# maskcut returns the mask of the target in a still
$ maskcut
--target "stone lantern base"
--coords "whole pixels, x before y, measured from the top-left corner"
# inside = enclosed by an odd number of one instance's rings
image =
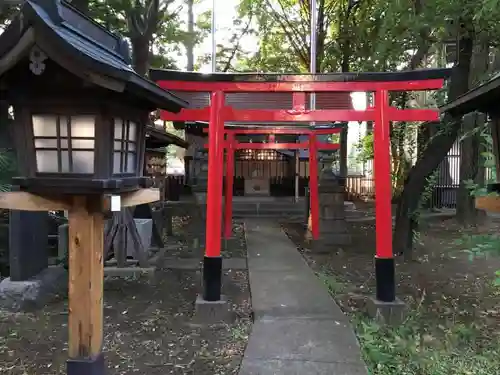
[[[344,195],[344,187],[341,180],[334,175],[330,169],[325,169],[321,172],[319,187],[319,239],[312,242],[311,250],[315,252],[331,252],[338,246],[347,245],[351,244],[352,238],[348,232],[345,214]]]

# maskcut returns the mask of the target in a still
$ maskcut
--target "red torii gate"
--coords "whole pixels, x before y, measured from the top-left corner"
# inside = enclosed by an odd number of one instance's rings
[[[438,121],[439,111],[432,109],[398,109],[391,106],[389,100],[389,91],[413,91],[436,90],[443,87],[444,81],[450,74],[450,69],[427,69],[414,71],[389,73],[339,73],[290,75],[268,74],[239,74],[217,73],[213,74],[152,70],[150,76],[164,89],[180,93],[185,92],[210,93],[210,104],[202,108],[183,109],[179,114],[161,113],[162,120],[184,122],[209,121],[207,214],[206,219],[206,249],[203,268],[203,298],[208,301],[219,301],[221,296],[222,259],[220,255],[221,245],[221,218],[219,214],[222,204],[222,187],[224,148],[236,146],[231,139],[226,142],[224,138],[226,122],[241,123],[271,123],[275,122],[298,123],[307,123],[341,121],[374,121],[374,155],[376,226],[376,252],[375,261],[376,299],[385,302],[394,302],[396,298],[395,287],[395,264],[392,248],[392,218],[391,201],[392,195],[390,149],[390,121]],[[373,92],[375,97],[374,105],[363,111],[348,109],[306,109],[306,93],[339,92],[351,93],[356,91]],[[266,93],[271,92],[292,92],[294,106],[290,109],[236,109],[226,104],[225,95],[231,93]],[[311,156],[316,154],[315,134],[310,133],[313,140],[309,145]],[[311,187],[317,186],[317,176],[310,176]],[[316,195],[311,201],[314,206],[318,204]],[[260,144],[263,149],[276,146]],[[238,146],[256,146],[251,143],[245,143]],[[301,129],[303,135],[308,132]]]
[[[311,228],[312,238],[316,241],[319,237],[319,201],[317,150],[338,150],[340,146],[339,144],[321,142],[317,140],[316,135],[327,135],[339,133],[342,130],[338,128],[315,129],[269,128],[271,129],[225,129],[226,139],[224,143],[224,148],[226,151],[226,187],[224,221],[224,236],[227,240],[231,235],[232,229],[232,208],[234,169],[234,151],[238,149],[255,150],[290,150],[309,149],[310,200],[311,220]],[[238,142],[234,137],[239,134],[269,134],[268,143],[244,143]],[[287,143],[277,143],[273,137],[277,134],[291,134],[308,135],[310,139],[306,142],[296,143],[291,142]],[[208,129],[204,129],[204,132],[208,133]],[[210,145],[205,145],[206,149]]]

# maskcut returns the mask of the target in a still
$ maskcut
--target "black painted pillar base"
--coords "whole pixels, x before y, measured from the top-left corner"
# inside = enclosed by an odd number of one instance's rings
[[[203,262],[203,292],[202,296],[205,301],[217,301],[221,300],[222,276],[222,256],[212,257],[205,256]]]
[[[106,369],[103,352],[99,354],[99,355],[93,358],[69,359],[67,361],[67,375],[105,375]]]
[[[383,302],[393,302],[396,300],[395,281],[395,262],[394,258],[381,258],[375,257],[375,267],[376,289],[376,299]]]

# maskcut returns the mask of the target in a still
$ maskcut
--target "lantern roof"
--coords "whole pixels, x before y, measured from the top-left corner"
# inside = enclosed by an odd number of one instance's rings
[[[189,104],[188,103],[158,86],[153,82],[137,74],[131,66],[132,59],[128,42],[121,36],[111,32],[63,0],[26,0],[19,12],[15,15],[7,29],[0,36],[0,77],[10,70],[22,59],[29,55],[35,45],[50,59],[76,76],[105,89],[130,95],[148,103],[154,108],[159,108],[172,112],[178,112]]]

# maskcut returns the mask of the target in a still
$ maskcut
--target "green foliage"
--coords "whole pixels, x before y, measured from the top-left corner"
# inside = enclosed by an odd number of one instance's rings
[[[345,292],[347,288],[347,284],[339,281],[334,277],[321,272],[317,272],[316,274],[319,279],[327,288],[329,292],[332,296],[336,296]]]
[[[160,1],[159,12],[159,21],[154,29],[153,36],[150,60],[151,67],[158,68],[178,69],[183,67],[177,66],[176,59],[184,56],[185,52],[184,45],[189,42],[200,43],[202,39],[206,34],[205,24],[201,23],[202,27],[196,27],[194,35],[190,35],[186,30],[186,26],[181,16],[184,9],[185,4],[179,4],[171,0]],[[133,37],[130,23],[132,14],[138,14],[140,19],[144,19],[144,15],[148,13],[148,7],[151,2],[143,0],[138,1],[132,0],[90,0],[89,5],[89,15],[106,27],[129,38]]]
[[[373,133],[370,133],[363,137],[357,145],[355,145],[356,148],[358,152],[357,153],[357,161],[360,162],[364,163],[366,162],[374,159],[374,142]]]
[[[464,248],[463,252],[467,253],[470,261],[472,261],[477,258],[488,258],[492,256],[500,256],[500,235],[494,234],[468,235],[464,235],[458,240],[454,241],[454,245]],[[495,278],[494,283],[496,286],[500,286],[500,270],[495,271]]]
[[[479,134],[482,143],[486,151],[481,153],[481,162],[484,167],[492,170],[491,176],[483,183],[478,183],[472,180],[468,180],[464,181],[466,187],[469,191],[470,195],[475,197],[488,196],[490,195],[497,196],[498,193],[488,191],[487,186],[489,183],[496,182],[496,174],[495,157],[492,151],[493,147],[493,141],[487,123],[483,127],[479,127],[464,135],[462,139]],[[493,234],[487,234],[483,235],[465,235],[454,243],[465,248],[463,251],[467,253],[471,261],[479,257],[483,257],[496,256],[500,255],[500,236]],[[500,270],[495,272],[495,285],[500,287]]]
[[[11,5],[1,4],[0,2],[0,33],[2,32],[4,28],[8,25],[10,18],[18,11],[19,7],[19,6],[15,5]]]
[[[422,307],[424,302],[423,298],[418,305],[402,323],[397,325],[381,325],[366,317],[361,311],[353,310],[352,320],[362,351],[363,357],[371,375],[488,375],[496,372],[500,365],[500,342],[498,337],[486,337],[487,331],[474,324],[464,324],[456,321],[434,320],[434,315],[425,315]],[[349,293],[349,286],[335,277],[318,271],[317,275],[327,288],[332,296],[343,300],[343,296]]]
[[[462,136],[461,140],[472,136],[479,135],[482,144],[485,151],[480,153],[480,165],[490,171],[492,171],[484,183],[478,183],[472,180],[465,180],[464,183],[471,196],[477,197],[491,195],[497,195],[497,193],[488,191],[486,186],[491,183],[496,182],[497,178],[496,179],[497,174],[495,160],[495,156],[493,152],[493,141],[488,124],[487,122],[484,126],[476,128]]]
[[[449,327],[442,325],[438,326],[439,337],[436,332],[436,327],[430,328],[431,323],[425,324],[426,318],[416,313],[401,324],[395,327],[379,325],[363,317],[358,316],[355,322],[356,331],[362,348],[364,358],[369,368],[371,375],[471,375],[489,375],[497,372],[500,365],[500,342],[496,339],[487,340],[483,345],[478,345],[478,341],[481,335],[478,329],[472,325],[454,324]]]
[[[420,198],[419,205],[419,209],[422,209],[431,201],[434,190],[438,180],[439,172],[437,169],[436,171],[429,176],[426,180],[426,184]]]

